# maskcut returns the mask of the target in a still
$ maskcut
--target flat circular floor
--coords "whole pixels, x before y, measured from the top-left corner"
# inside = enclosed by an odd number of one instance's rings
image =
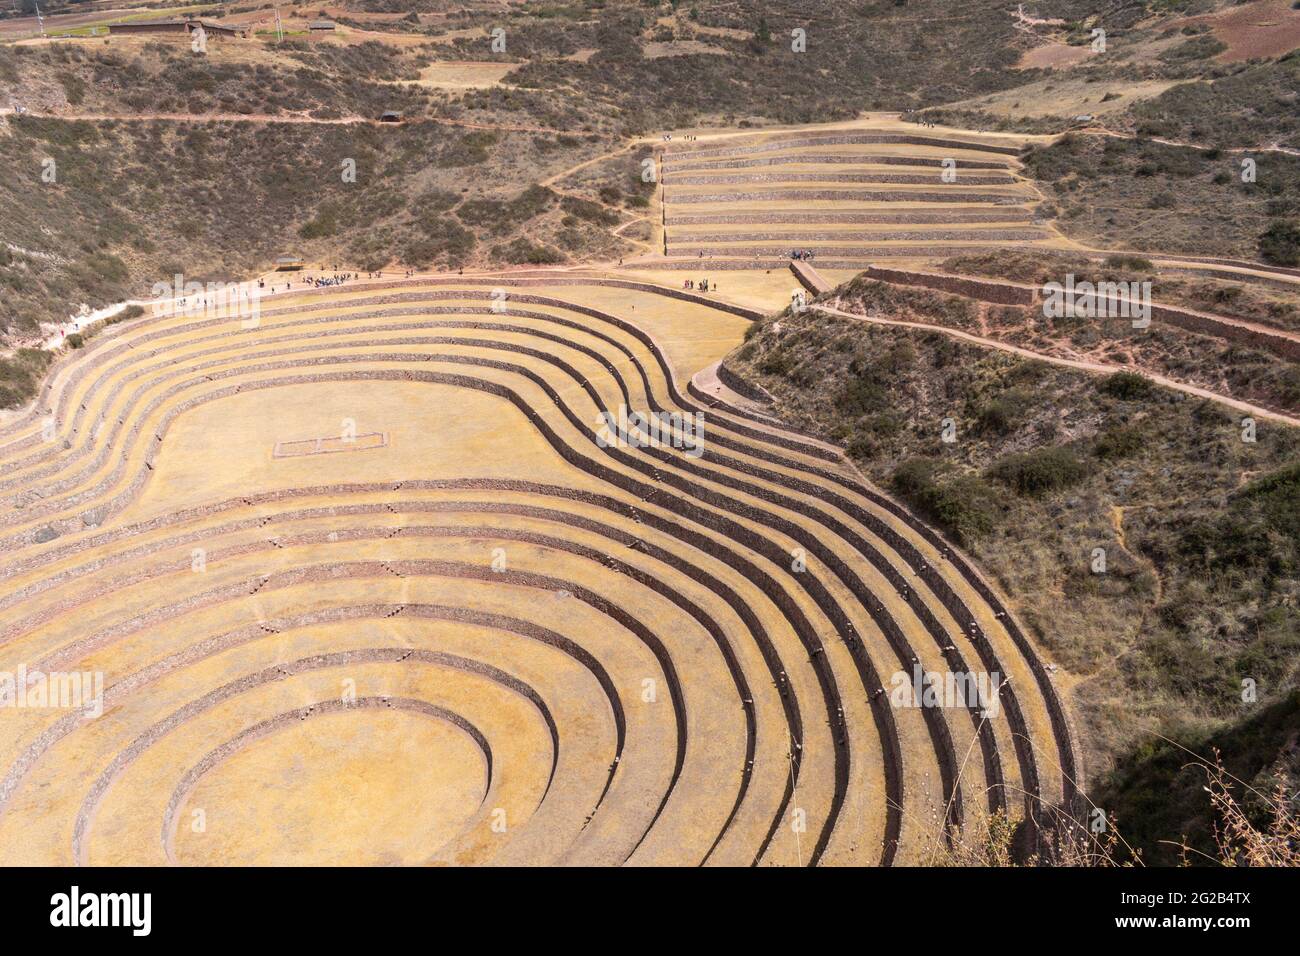
[[[388,865],[420,863],[434,850],[455,838],[478,810],[487,792],[487,764],[470,734],[447,722],[414,712],[368,709],[297,719],[242,747],[203,776],[178,809],[174,856],[180,864],[264,865]]]

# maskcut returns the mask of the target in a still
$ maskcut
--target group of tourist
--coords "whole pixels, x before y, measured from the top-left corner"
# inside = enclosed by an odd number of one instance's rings
[[[319,288],[340,286],[349,281],[361,279],[361,274],[357,272],[339,273],[336,266],[334,266],[334,275],[314,277],[310,275],[304,275],[302,281],[305,286],[313,288]],[[366,279],[383,279],[383,272],[367,272]],[[260,278],[256,281],[258,288],[264,290],[268,288],[265,279]],[[284,291],[290,291],[293,285],[292,280],[287,278],[284,287]],[[279,286],[272,284],[269,291],[273,293],[279,290]],[[413,274],[408,269],[407,276]]]
[[[801,250],[797,249],[792,249],[789,254],[791,260],[804,261],[810,261],[814,259],[815,255],[814,250],[808,249]]]
[[[688,279],[684,281],[683,289],[704,292],[709,292],[711,287],[716,292],[716,282],[710,285],[709,279],[705,278],[698,281]]]
[[[903,112],[902,117],[905,121],[915,123],[924,127],[935,128],[937,124],[920,117],[915,109],[910,109]]]
[[[359,273],[344,273],[331,276],[314,277],[307,277],[306,281],[313,286],[317,288],[339,286],[348,281],[359,278]]]

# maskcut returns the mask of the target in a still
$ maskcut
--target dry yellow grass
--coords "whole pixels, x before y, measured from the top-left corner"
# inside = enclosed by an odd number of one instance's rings
[[[477,89],[486,88],[496,85],[510,72],[516,68],[518,64],[493,62],[448,61],[431,64],[421,69],[418,84],[438,89]]]

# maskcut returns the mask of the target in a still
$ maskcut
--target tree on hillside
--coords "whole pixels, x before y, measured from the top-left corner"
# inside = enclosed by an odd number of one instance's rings
[[[1300,223],[1279,220],[1272,223],[1259,239],[1259,251],[1262,258],[1268,262],[1284,266],[1300,266]]]

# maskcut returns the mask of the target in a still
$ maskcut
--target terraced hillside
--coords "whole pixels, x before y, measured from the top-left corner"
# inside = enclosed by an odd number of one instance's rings
[[[740,342],[749,313],[646,283],[556,272],[387,282],[269,297],[257,324],[186,314],[148,315],[110,329],[58,364],[32,410],[0,431],[0,670],[103,673],[103,716],[41,708],[13,710],[0,735],[0,863],[115,864],[317,862],[868,864],[925,861],[943,842],[944,821],[967,826],[1004,807],[1015,820],[1073,799],[1076,774],[1068,727],[1049,674],[990,588],[938,535],[860,480],[836,451],[761,417],[685,383]],[[1001,675],[994,706],[908,707],[891,703],[891,674],[924,671]],[[619,409],[676,414],[666,438],[648,446],[620,423]]]
[[[853,123],[742,135],[723,135],[683,144],[665,143],[662,151],[663,253],[670,257],[711,257],[711,267],[769,267],[789,258],[791,250],[811,250],[822,268],[860,270],[876,259],[929,259],[1000,246],[1061,245],[1060,236],[1037,222],[1034,206],[1041,198],[1020,175],[1017,155],[1024,138],[927,128],[879,116]]]

